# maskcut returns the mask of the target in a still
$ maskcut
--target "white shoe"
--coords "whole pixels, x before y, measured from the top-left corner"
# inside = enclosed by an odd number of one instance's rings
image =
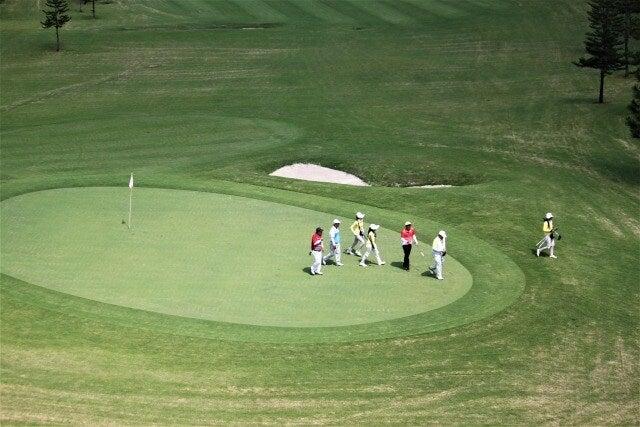
[[[363,263],[359,263],[359,266],[364,267],[369,267],[367,265]]]
[[[344,264],[340,262],[336,262],[336,266],[343,266]]]
[[[316,275],[323,275],[323,273],[321,272],[316,272]]]
[[[316,273],[315,271],[311,270],[310,274],[313,275],[317,274]]]
[[[346,251],[345,249],[345,254],[352,255],[353,255],[353,251],[351,249],[347,249]]]
[[[550,258],[554,258],[554,259],[558,257],[554,255],[550,255]]]
[[[437,280],[444,280],[443,277],[438,277]]]
[[[384,265],[387,263],[383,261],[377,264],[380,266]]]
[[[540,255],[540,249],[537,249],[536,252],[536,256],[539,257]]]

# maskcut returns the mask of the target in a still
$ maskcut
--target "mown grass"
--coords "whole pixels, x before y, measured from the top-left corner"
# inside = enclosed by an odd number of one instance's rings
[[[606,105],[596,105],[597,76],[570,65],[582,52],[586,8],[584,2],[500,1],[171,1],[99,3],[97,21],[76,12],[62,35],[63,53],[52,53],[53,34],[39,29],[37,2],[7,1],[0,5],[0,131],[2,199],[37,189],[87,185],[123,185],[133,170],[141,185],[214,191],[225,180],[319,195],[342,201],[361,203],[436,221],[487,241],[512,259],[525,274],[526,289],[515,305],[490,318],[449,330],[405,338],[348,344],[282,345],[208,340],[115,325],[99,317],[76,315],[51,308],[9,277],[2,276],[2,418],[4,422],[143,423],[281,422],[372,423],[637,423],[639,416],[638,264],[640,228],[638,198],[640,147],[629,137],[623,122],[632,82],[616,75],[607,79]],[[267,177],[268,170],[292,161],[311,161],[356,173],[376,186],[360,189]],[[564,231],[557,261],[532,257],[531,246],[540,238],[540,216],[551,209]],[[404,189],[395,186],[430,183],[469,184],[440,191]]]

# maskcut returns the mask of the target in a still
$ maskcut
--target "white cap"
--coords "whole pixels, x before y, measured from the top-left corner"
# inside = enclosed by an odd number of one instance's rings
[[[357,212],[356,214],[356,218],[359,219],[363,219],[365,215],[366,214],[360,213],[362,212]]]
[[[448,237],[447,236],[446,232],[443,230],[442,230],[438,232],[438,235],[444,238]]]
[[[410,221],[406,221],[408,222],[405,222],[404,226],[405,224],[405,226],[409,225],[413,225],[412,224]]]
[[[333,220],[333,224],[340,224],[341,222],[340,220],[336,218],[336,219]]]
[[[547,214],[546,212],[545,219],[549,219],[553,218],[553,214],[550,212],[548,212]]]
[[[375,224],[371,224],[370,227],[370,229],[375,230],[377,230],[379,227],[379,225]]]

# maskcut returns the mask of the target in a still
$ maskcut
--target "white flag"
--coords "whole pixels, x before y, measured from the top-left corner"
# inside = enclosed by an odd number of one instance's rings
[[[134,186],[133,174],[132,173],[128,185],[131,190]]]

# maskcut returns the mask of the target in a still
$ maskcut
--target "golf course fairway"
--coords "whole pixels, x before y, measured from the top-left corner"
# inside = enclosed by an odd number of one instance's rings
[[[466,268],[452,257],[447,258],[445,281],[437,281],[425,272],[430,257],[422,258],[419,252],[423,247],[430,254],[428,245],[418,246],[413,255],[414,267],[410,272],[400,269],[399,234],[383,228],[378,232],[382,256],[390,262],[386,266],[358,267],[359,257],[343,255],[344,266],[327,265],[323,277],[309,275],[308,240],[315,226],[331,224],[333,217],[325,213],[278,203],[222,194],[150,188],[135,189],[131,229],[125,223],[128,213],[128,188],[90,187],[49,190],[25,194],[2,202],[2,272],[16,278],[48,289],[102,303],[190,319],[277,328],[326,328],[368,324],[416,316],[444,307],[464,296],[472,286],[472,276]],[[342,218],[344,246],[350,243],[349,220]]]

